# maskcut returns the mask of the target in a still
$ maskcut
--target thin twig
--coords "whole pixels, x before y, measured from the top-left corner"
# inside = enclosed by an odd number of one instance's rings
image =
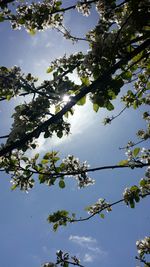
[[[137,145],[144,142],[145,141],[147,140],[144,139],[142,140],[141,140],[135,143],[133,143],[130,145],[125,146],[123,147],[119,147],[120,151],[122,149],[125,149],[136,146]]]
[[[150,267],[150,262],[146,262],[146,260],[144,260],[144,259],[137,256],[134,258],[145,264],[145,267]]]
[[[77,37],[70,34],[69,30],[67,30],[62,24],[61,26],[64,30],[64,31],[57,27],[55,27],[56,30],[62,34],[64,34],[62,35],[66,38],[67,36],[69,40],[70,39],[73,41],[87,41],[87,42],[91,41],[85,38]]]
[[[127,108],[127,106],[125,106],[117,115],[111,117],[113,118],[110,119],[110,123],[112,121],[121,115]]]
[[[90,219],[96,215],[101,213],[101,212],[110,208],[115,205],[120,204],[118,203],[124,202],[125,199],[123,198],[119,200],[107,205],[99,210],[99,211],[96,212],[87,217],[78,219],[74,219],[70,220],[71,224],[73,222],[79,222],[86,221]],[[150,195],[150,193],[145,193],[147,194],[139,194],[140,197],[143,198],[149,195]]]

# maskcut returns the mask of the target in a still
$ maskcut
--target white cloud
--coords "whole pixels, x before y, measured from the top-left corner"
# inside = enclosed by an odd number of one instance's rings
[[[103,251],[98,247],[94,247],[88,246],[88,248],[89,250],[98,254],[103,254]]]
[[[81,257],[83,260],[83,262],[92,262],[97,259],[100,259],[107,256],[107,252],[102,249],[98,244],[97,240],[93,238],[90,236],[86,236],[70,235],[69,240],[70,241],[81,247],[82,249],[79,254],[85,253],[83,254],[85,255],[81,255]]]
[[[83,262],[93,262],[94,258],[91,254],[87,253],[84,255]]]
[[[90,236],[88,237],[83,236],[71,235],[69,238],[69,240],[81,246],[88,246],[86,245],[90,246],[88,245],[93,244],[97,243],[96,239],[94,239],[91,237]]]

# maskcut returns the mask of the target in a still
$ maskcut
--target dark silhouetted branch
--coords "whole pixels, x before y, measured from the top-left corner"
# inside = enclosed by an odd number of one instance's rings
[[[88,86],[84,86],[76,96],[72,97],[70,102],[69,102],[63,107],[61,111],[57,113],[57,114],[46,121],[44,122],[31,132],[26,134],[19,140],[17,140],[7,145],[3,148],[0,151],[0,156],[6,155],[6,154],[11,152],[14,149],[18,149],[22,147],[25,144],[35,138],[38,138],[41,133],[45,131],[46,128],[53,124],[57,123],[63,116],[69,110],[83,97],[89,93],[94,91],[101,87],[103,92],[109,83],[111,79],[111,75],[112,75],[125,64],[129,62],[130,60],[148,47],[149,47],[150,43],[150,39],[148,39],[130,53],[124,58],[112,66],[106,71],[96,80],[90,85]]]

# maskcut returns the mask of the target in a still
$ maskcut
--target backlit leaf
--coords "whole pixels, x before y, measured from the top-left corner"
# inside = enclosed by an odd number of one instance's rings
[[[139,149],[138,147],[134,149],[133,152],[134,157],[136,157],[139,153],[140,151],[140,147]]]
[[[82,97],[77,103],[77,105],[84,105],[86,102],[86,96]]]

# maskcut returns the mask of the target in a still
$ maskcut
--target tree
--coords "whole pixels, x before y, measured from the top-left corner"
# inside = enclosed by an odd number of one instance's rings
[[[103,210],[111,211],[113,206],[123,202],[133,208],[137,202],[150,194],[149,149],[142,149],[138,144],[147,140],[150,136],[149,122],[150,116],[147,110],[143,113],[143,118],[147,123],[147,129],[138,131],[139,142],[130,142],[125,146],[127,158],[114,165],[105,166],[94,168],[89,168],[86,162],[81,162],[74,156],[70,155],[61,161],[57,151],[49,151],[42,157],[37,153],[30,159],[27,154],[30,149],[36,149],[39,137],[43,135],[45,139],[51,138],[55,133],[59,139],[70,132],[69,116],[74,115],[73,106],[78,105],[84,105],[87,99],[92,102],[93,109],[96,113],[101,108],[105,108],[109,111],[114,110],[113,100],[117,98],[125,84],[131,87],[122,98],[125,107],[115,116],[104,118],[104,124],[109,124],[129,108],[137,109],[149,104],[149,47],[150,43],[149,34],[149,0],[137,1],[133,0],[119,1],[110,0],[106,2],[102,0],[80,1],[69,6],[63,2],[54,0],[28,4],[24,3],[13,1],[0,1],[0,22],[9,21],[13,29],[25,28],[32,35],[41,30],[45,30],[50,27],[57,30],[66,38],[74,42],[79,41],[87,42],[89,49],[86,53],[80,52],[54,60],[48,68],[47,73],[51,74],[51,80],[44,80],[40,85],[36,77],[29,72],[26,76],[17,66],[10,68],[3,66],[0,69],[0,101],[10,101],[15,97],[19,98],[23,96],[28,99],[22,104],[16,105],[10,132],[5,134],[0,138],[6,140],[1,146],[0,153],[0,164],[1,170],[11,175],[12,179],[12,190],[19,188],[23,191],[27,191],[34,186],[34,177],[38,176],[39,182],[51,186],[59,181],[59,187],[64,189],[66,176],[75,177],[80,188],[93,184],[94,180],[89,177],[89,172],[105,169],[122,169],[129,168],[134,169],[147,167],[145,177],[136,185],[126,188],[122,198],[111,203],[107,202],[103,199],[99,199],[96,203],[87,208],[89,215],[83,218],[78,217],[73,213],[69,214],[67,210],[59,210],[49,215],[48,220],[52,225],[55,232],[59,226],[65,226],[69,223],[84,221],[88,220],[98,214],[104,219]],[[64,17],[66,13],[74,9],[87,17],[93,5],[96,9],[99,17],[97,25],[87,33],[85,37],[73,36],[69,30],[64,26]],[[150,264],[144,256],[150,252],[150,237],[137,242],[139,261],[149,267]],[[57,259],[56,263],[66,267],[70,264],[82,266],[76,257],[69,258],[69,253],[57,252]],[[72,79],[70,73],[76,73],[81,82]],[[52,263],[48,263],[44,266],[56,266]]]

